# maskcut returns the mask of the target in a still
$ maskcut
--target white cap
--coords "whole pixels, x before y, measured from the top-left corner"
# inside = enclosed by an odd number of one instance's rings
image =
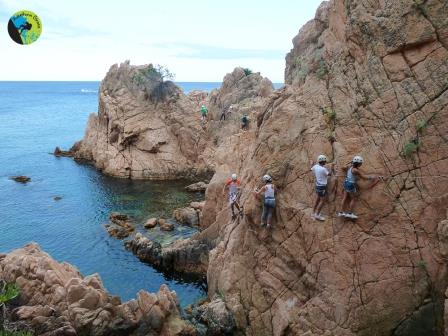
[[[231,175],[232,180],[235,180],[233,181],[237,180],[237,173],[236,175],[235,173]]]
[[[363,158],[361,156],[357,155],[358,156],[355,156],[352,160],[353,163],[363,163]]]

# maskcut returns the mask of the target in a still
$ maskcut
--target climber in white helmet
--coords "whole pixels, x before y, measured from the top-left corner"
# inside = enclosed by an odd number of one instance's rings
[[[261,224],[262,228],[265,224],[269,230],[272,226],[272,218],[274,210],[276,205],[276,201],[275,197],[276,189],[272,181],[272,177],[268,175],[264,175],[263,180],[265,184],[262,188],[254,190],[255,195],[258,196],[263,193],[264,193],[263,211],[261,220]]]
[[[317,220],[324,221],[325,217],[320,213],[327,197],[327,185],[328,177],[334,173],[334,162],[330,166],[330,171],[325,166],[327,162],[327,157],[324,155],[319,155],[317,161],[319,162],[311,168],[315,175],[315,188],[317,196],[314,205],[313,209],[312,218]]]
[[[346,173],[346,177],[343,185],[344,193],[341,208],[341,212],[338,212],[338,216],[342,216],[347,218],[356,219],[359,217],[352,212],[358,195],[358,189],[357,181],[360,179],[372,181],[372,185],[370,187],[374,186],[381,180],[381,176],[370,176],[361,171],[360,167],[363,163],[363,157],[356,155],[358,156],[353,157],[352,161],[345,167],[343,169]]]
[[[228,189],[229,201],[231,207],[232,215],[232,219],[236,219],[236,215],[234,209],[235,206],[238,211],[240,216],[243,217],[243,207],[239,206],[238,199],[241,187],[241,183],[237,176],[234,172],[231,176],[226,182],[223,191],[223,196]]]

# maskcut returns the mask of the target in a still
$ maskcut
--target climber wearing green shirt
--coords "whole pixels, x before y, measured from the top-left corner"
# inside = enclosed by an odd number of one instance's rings
[[[201,119],[202,123],[205,123],[207,120],[208,111],[206,107],[204,106],[206,105],[202,105],[201,108],[200,113],[201,111]]]

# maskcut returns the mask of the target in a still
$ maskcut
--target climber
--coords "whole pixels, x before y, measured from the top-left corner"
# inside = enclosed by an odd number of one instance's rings
[[[230,107],[225,107],[221,110],[220,121],[224,120],[225,122],[227,112],[229,108]]]
[[[242,125],[242,130],[247,131],[249,127],[249,122],[250,120],[246,112],[241,119]]]
[[[314,173],[316,178],[315,185],[317,196],[313,209],[312,218],[317,220],[324,221],[325,217],[321,214],[321,210],[324,204],[327,197],[327,184],[328,176],[334,174],[334,162],[330,166],[330,171],[325,166],[328,158],[324,155],[318,155],[318,164],[315,164],[311,169]]]
[[[272,217],[276,204],[275,196],[276,190],[275,186],[272,182],[272,177],[268,175],[264,175],[263,180],[265,184],[262,188],[254,190],[254,194],[257,196],[264,192],[263,211],[261,221],[261,226],[265,225],[268,229],[272,227]]]
[[[236,215],[234,209],[235,206],[238,211],[240,216],[243,217],[243,207],[240,206],[238,202],[238,198],[241,187],[241,183],[239,179],[237,178],[237,174],[232,174],[231,178],[228,179],[225,184],[223,191],[223,195],[225,194],[226,190],[227,189],[228,189],[229,199],[230,204],[232,213],[232,219],[236,219]]]
[[[355,156],[349,164],[342,169],[347,172],[343,187],[344,189],[344,193],[341,208],[341,212],[338,212],[337,216],[342,216],[348,218],[355,219],[359,218],[352,212],[355,204],[356,199],[358,195],[358,187],[357,182],[358,178],[366,180],[373,181],[369,188],[372,188],[381,181],[381,176],[369,176],[364,174],[360,169],[364,159],[360,156]],[[346,212],[347,206],[348,202],[348,212]]]
[[[207,118],[208,112],[207,107],[206,109],[205,105],[202,105],[201,108],[200,113],[201,111],[201,120],[203,124],[207,122]]]

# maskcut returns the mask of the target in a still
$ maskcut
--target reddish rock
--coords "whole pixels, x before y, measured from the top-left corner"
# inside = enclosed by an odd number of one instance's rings
[[[14,310],[13,315],[16,320],[28,322],[34,329],[36,335],[75,335],[79,334],[94,335],[133,335],[134,331],[138,329],[140,333],[150,335],[157,334],[169,336],[173,335],[194,335],[194,330],[191,325],[181,319],[179,305],[176,294],[163,284],[157,294],[153,294],[143,291],[139,292],[136,299],[123,303],[116,297],[110,295],[104,288],[98,275],[84,277],[71,265],[54,261],[49,255],[41,251],[36,244],[30,244],[21,249],[15,250],[6,255],[0,262],[0,278],[17,283],[21,291],[20,299],[24,305]],[[155,325],[153,321],[159,321]]]

